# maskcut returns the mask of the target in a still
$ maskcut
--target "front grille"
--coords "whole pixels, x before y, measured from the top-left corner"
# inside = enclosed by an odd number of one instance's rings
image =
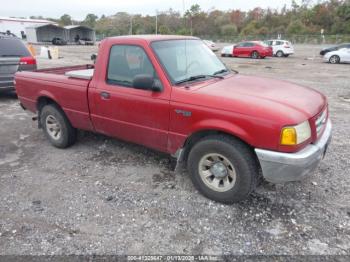
[[[317,136],[319,136],[319,135],[322,131],[327,121],[327,107],[316,120],[315,124],[316,128]]]

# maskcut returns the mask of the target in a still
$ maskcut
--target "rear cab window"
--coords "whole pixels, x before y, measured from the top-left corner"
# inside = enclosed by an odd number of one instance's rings
[[[21,40],[13,37],[0,37],[0,57],[26,57],[31,56],[30,52],[28,50]]]

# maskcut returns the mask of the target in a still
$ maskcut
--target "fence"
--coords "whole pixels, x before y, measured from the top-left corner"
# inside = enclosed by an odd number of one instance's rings
[[[325,35],[323,36],[319,34],[317,35],[294,35],[282,34],[279,39],[288,40],[295,44],[336,44],[348,42],[350,43],[350,35]],[[274,34],[272,35],[248,35],[244,36],[240,35],[232,36],[200,36],[201,39],[209,39],[218,42],[236,43],[242,41],[263,40],[274,39],[278,39],[278,35]]]
[[[342,34],[334,35],[325,35],[323,36],[319,34],[315,35],[306,35],[282,34],[280,39],[287,40],[295,44],[336,44],[348,42],[350,43],[350,35],[340,35]],[[248,35],[244,36],[240,35],[231,36],[207,35],[197,36],[204,39],[212,40],[216,42],[231,43],[237,43],[242,41],[263,40],[274,39],[278,39],[278,35],[274,34],[269,34],[265,35]],[[105,34],[96,34],[96,40],[99,41],[107,37]]]

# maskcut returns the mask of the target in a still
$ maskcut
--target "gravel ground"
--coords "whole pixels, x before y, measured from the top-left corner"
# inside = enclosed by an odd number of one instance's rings
[[[329,99],[331,116],[334,126],[333,140],[326,157],[317,170],[304,181],[275,186],[264,182],[247,201],[229,206],[216,203],[205,198],[195,190],[185,172],[171,172],[168,156],[141,147],[92,133],[80,132],[78,143],[69,149],[61,150],[52,147],[31,119],[32,115],[20,108],[14,95],[0,93],[0,255],[89,254],[244,254],[253,255],[260,254],[319,255],[350,254],[350,177],[349,170],[350,146],[350,65],[325,65],[317,55],[320,46],[296,45],[296,55],[288,58],[271,58],[263,60],[224,58],[225,63],[244,74],[277,78],[312,87],[323,92]],[[37,60],[40,68],[83,63],[89,63],[90,54],[96,51],[96,47],[60,47],[61,60]]]

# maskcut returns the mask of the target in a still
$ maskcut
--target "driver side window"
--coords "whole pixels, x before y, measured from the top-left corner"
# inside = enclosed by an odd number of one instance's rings
[[[150,76],[159,81],[156,73],[152,64],[144,50],[140,46],[126,45],[116,45],[111,48],[108,66],[107,79],[107,83],[128,87],[133,87],[133,81],[136,75],[146,75]]]

